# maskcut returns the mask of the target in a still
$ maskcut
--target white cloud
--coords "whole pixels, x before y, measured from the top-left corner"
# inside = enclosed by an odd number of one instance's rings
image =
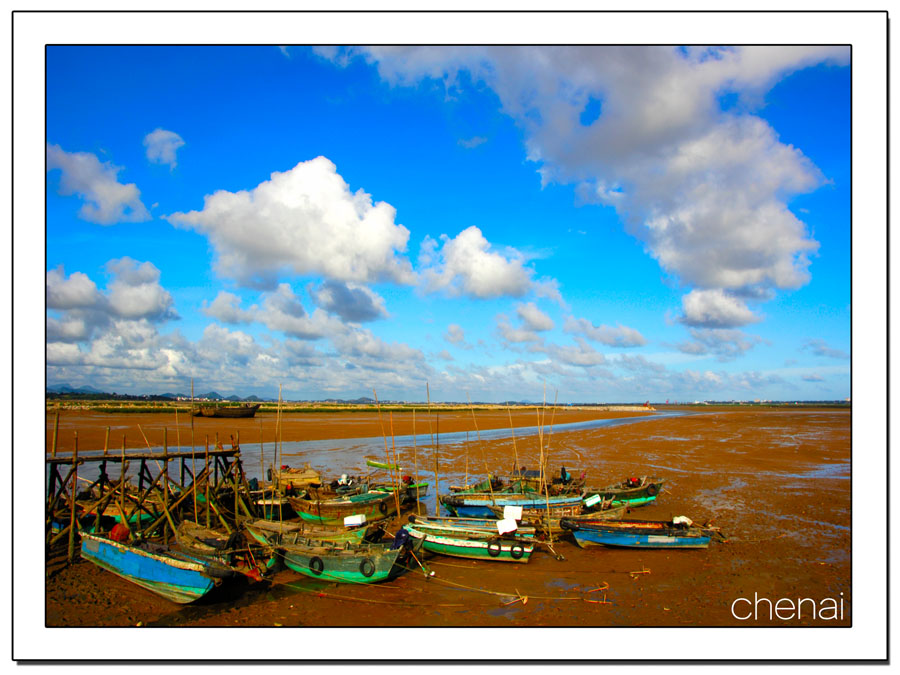
[[[96,285],[86,274],[79,272],[74,272],[66,280],[63,266],[61,265],[56,268],[47,272],[47,308],[65,310],[76,308],[93,308],[102,303],[102,296],[97,289]]]
[[[357,284],[334,281],[325,281],[317,288],[310,288],[310,294],[313,300],[319,307],[339,316],[345,321],[357,323],[376,320],[387,316],[384,299],[376,293],[365,287]]]
[[[830,358],[842,360],[850,359],[850,354],[841,350],[829,346],[825,340],[817,338],[815,339],[808,339],[804,344],[801,349],[810,351],[815,355]]]
[[[466,346],[465,337],[465,333],[461,326],[457,324],[450,324],[443,336],[446,341],[450,343],[462,346]]]
[[[683,316],[678,320],[689,326],[712,328],[732,328],[760,321],[760,317],[756,316],[741,300],[719,289],[713,290],[694,290],[682,297]]]
[[[587,319],[568,316],[564,325],[565,332],[586,337],[594,341],[613,347],[625,348],[642,346],[646,344],[646,339],[635,329],[619,324],[615,327],[604,325],[596,326]]]
[[[480,136],[475,136],[468,139],[460,139],[458,143],[462,148],[471,149],[477,147],[487,141],[487,138]]]
[[[760,337],[749,335],[739,330],[715,328],[690,328],[689,332],[695,341],[680,343],[675,347],[686,354],[701,356],[710,354],[715,356],[720,361],[731,361],[741,356],[756,345],[764,341]]]
[[[502,340],[508,343],[519,343],[536,342],[542,339],[535,331],[521,328],[514,328],[509,322],[508,318],[504,315],[498,315],[497,320],[497,330]]]
[[[339,321],[330,317],[324,312],[318,309],[311,315],[307,314],[300,300],[287,283],[281,283],[275,292],[264,294],[262,305],[255,318],[266,325],[270,330],[279,331],[291,336],[303,339],[316,339],[341,333],[346,327]]]
[[[87,221],[103,225],[109,225],[121,222],[139,222],[149,220],[151,216],[140,199],[140,192],[134,183],[124,184],[118,182],[118,174],[122,169],[107,162],[101,163],[95,154],[83,152],[66,152],[58,145],[52,145],[47,143],[47,170],[52,171],[58,169],[62,172],[59,183],[59,193],[66,196],[76,194],[85,201],[79,212],[79,217]]]
[[[246,310],[240,309],[241,299],[236,295],[226,291],[219,291],[215,299],[207,305],[205,300],[200,310],[208,316],[229,324],[249,323],[255,320],[255,312]]]
[[[798,288],[809,281],[809,257],[818,247],[801,221],[786,207],[790,196],[812,190],[823,183],[823,176],[799,150],[780,141],[775,131],[761,118],[750,113],[770,87],[787,73],[819,63],[848,64],[850,50],[845,47],[741,47],[737,48],[613,47],[497,47],[376,47],[335,50],[321,54],[342,66],[358,55],[376,66],[382,78],[394,85],[414,86],[428,77],[440,80],[448,90],[462,86],[461,71],[468,71],[472,83],[488,85],[498,95],[502,108],[524,130],[527,158],[537,163],[543,181],[575,183],[582,198],[614,206],[631,234],[641,240],[663,268],[689,287],[738,291]],[[719,101],[722,94],[737,94],[741,105],[724,112]],[[589,106],[598,104],[600,113],[586,125],[580,117]]]
[[[248,191],[230,192],[222,190],[205,197],[203,210],[171,214],[166,220],[177,226],[193,229],[207,236],[217,254],[216,268],[219,274],[237,279],[241,284],[272,287],[280,271],[301,275],[318,274],[330,279],[348,282],[369,283],[383,279],[411,285],[415,279],[409,260],[397,254],[406,250],[409,232],[404,226],[394,223],[395,208],[385,202],[372,203],[372,197],[361,190],[352,193],[332,162],[324,157],[316,157],[284,172],[273,172],[269,180]]]
[[[569,366],[592,367],[606,364],[607,360],[604,355],[596,350],[581,338],[576,338],[576,345],[548,345],[544,347],[534,348],[533,351],[540,351],[545,353],[553,360]]]
[[[516,310],[518,315],[528,329],[534,331],[548,331],[554,329],[554,323],[552,319],[542,311],[532,302],[522,303],[517,305]]]
[[[146,148],[146,155],[148,160],[153,163],[169,165],[172,170],[177,165],[176,156],[177,150],[185,144],[182,138],[177,133],[159,128],[151,132],[144,137],[143,143]]]
[[[425,238],[419,260],[427,291],[442,291],[455,296],[463,295],[481,299],[509,296],[521,297],[530,292],[553,297],[558,297],[554,281],[533,281],[534,270],[526,266],[526,258],[521,252],[508,247],[500,253],[493,249],[478,227],[470,226],[452,239],[445,235],[441,235],[442,245],[439,250],[436,240]]]
[[[107,262],[106,269],[116,276],[108,287],[108,301],[112,311],[116,316],[129,319],[145,318],[159,320],[176,319],[178,315],[173,308],[173,299],[170,293],[160,285],[160,271],[150,262],[139,263],[127,257]]]

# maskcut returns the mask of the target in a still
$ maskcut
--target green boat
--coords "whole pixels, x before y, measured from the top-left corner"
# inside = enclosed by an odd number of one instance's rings
[[[587,488],[584,492],[585,506],[590,507],[596,503],[602,501],[612,502],[613,507],[625,504],[631,507],[641,506],[654,501],[661,490],[664,482],[663,478],[643,476],[639,477],[628,478],[619,483],[603,488]]]
[[[399,532],[392,543],[360,543],[325,541],[310,539],[298,534],[273,534],[268,539],[268,544],[280,552],[287,567],[303,575],[324,581],[344,583],[377,583],[395,578],[416,563],[415,554],[421,549],[422,541],[412,538],[404,530],[402,536]]]
[[[380,539],[384,532],[383,526],[379,524],[372,525],[368,527],[331,527],[300,520],[282,521],[262,519],[244,521],[242,525],[245,531],[259,544],[268,545],[270,536],[274,534],[287,535],[300,535],[308,538],[328,541],[361,543],[365,538],[374,541]]]
[[[521,538],[511,535],[500,535],[496,531],[478,530],[449,529],[440,526],[434,527],[417,522],[403,526],[413,539],[421,541],[425,550],[437,554],[482,560],[527,563],[534,548],[534,539]]]
[[[364,515],[367,522],[375,521],[387,518],[397,514],[396,499],[392,493],[380,493],[376,492],[348,496],[332,499],[307,499],[288,497],[292,509],[304,520],[325,525],[337,525],[342,526],[346,517],[357,515]]]

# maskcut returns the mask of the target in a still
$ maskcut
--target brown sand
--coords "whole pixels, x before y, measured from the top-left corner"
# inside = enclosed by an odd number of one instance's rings
[[[699,522],[714,518],[730,541],[694,551],[581,549],[565,538],[553,546],[565,561],[537,551],[526,566],[433,556],[426,561],[436,575],[429,580],[417,569],[388,584],[362,586],[322,583],[285,569],[269,583],[219,589],[193,606],[176,606],[81,560],[66,568],[57,557],[48,563],[47,624],[51,626],[275,626],[770,626],[851,625],[852,603],[850,580],[850,411],[748,410],[722,411],[687,417],[654,419],[613,427],[544,435],[553,466],[587,471],[589,484],[608,484],[629,475],[660,475],[667,485],[655,504],[632,511],[631,518],[662,520],[684,514]],[[142,447],[139,423],[154,445],[161,443],[161,426],[169,422],[155,415],[105,416],[83,413],[61,416],[59,449],[77,428],[80,448],[102,447],[106,424],[113,428],[127,435],[129,447]],[[285,422],[284,440],[380,436],[377,415],[290,415]],[[739,598],[755,598],[772,600],[810,598],[821,608],[827,598],[843,604],[842,620],[812,619],[809,601],[799,619],[778,620],[764,601],[757,602],[757,617],[742,622],[731,616],[732,603]],[[473,439],[469,446],[470,474],[483,475],[482,467],[510,467],[514,448],[510,439],[478,443]],[[239,429],[242,443],[258,442],[259,420],[197,420],[194,434]],[[441,470],[462,475],[465,453],[457,446],[442,446]],[[516,449],[523,464],[537,464],[538,442],[534,436],[517,438]],[[441,416],[440,431],[472,430],[471,413]],[[507,415],[479,413],[479,429],[508,427]],[[394,433],[411,433],[411,421],[394,414]],[[275,418],[261,417],[270,443]],[[533,423],[533,413],[514,418],[517,427]],[[339,473],[342,467],[316,467],[328,475]],[[584,415],[556,416],[556,425]],[[427,432],[427,424],[418,418],[417,432]]]

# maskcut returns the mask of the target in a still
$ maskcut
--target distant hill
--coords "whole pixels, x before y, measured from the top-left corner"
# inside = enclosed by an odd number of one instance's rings
[[[57,385],[51,385],[47,387],[47,392],[63,394],[99,394],[103,392],[92,387],[85,385],[80,387],[74,388],[67,384],[61,384]]]

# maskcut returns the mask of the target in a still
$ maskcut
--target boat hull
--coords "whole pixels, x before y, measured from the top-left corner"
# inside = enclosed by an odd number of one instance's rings
[[[560,522],[563,528],[571,531],[578,545],[582,547],[599,546],[637,548],[673,548],[690,549],[707,548],[711,538],[707,531],[697,527],[678,527],[666,522],[646,521],[612,521],[564,519]]]
[[[441,503],[447,510],[458,517],[475,518],[490,518],[494,516],[491,507],[498,507],[502,509],[505,505],[520,506],[524,509],[534,509],[544,511],[548,508],[552,509],[580,505],[582,501],[581,495],[554,496],[548,497],[535,494],[496,494],[492,495],[462,494],[441,496]]]
[[[186,604],[202,598],[219,583],[220,579],[209,576],[209,566],[200,561],[176,559],[164,554],[154,553],[82,532],[81,555],[99,567],[178,604]]]
[[[504,538],[490,533],[462,532],[452,533],[445,530],[433,530],[406,524],[405,528],[413,538],[423,540],[423,549],[433,553],[456,557],[503,562],[527,563],[534,548],[534,543],[511,538]]]
[[[396,577],[408,568],[413,552],[421,548],[421,541],[410,539],[410,545],[391,550],[390,544],[365,544],[357,545],[332,542],[314,542],[297,538],[292,541],[288,538],[282,538],[277,545],[288,568],[306,576],[324,581],[343,583],[370,584],[387,581]]]
[[[292,507],[299,517],[305,521],[326,525],[343,525],[345,517],[357,515],[364,515],[367,522],[377,521],[397,514],[395,495],[389,493],[381,494],[368,493],[364,495],[355,495],[346,499],[324,500],[313,500],[289,498]]]

